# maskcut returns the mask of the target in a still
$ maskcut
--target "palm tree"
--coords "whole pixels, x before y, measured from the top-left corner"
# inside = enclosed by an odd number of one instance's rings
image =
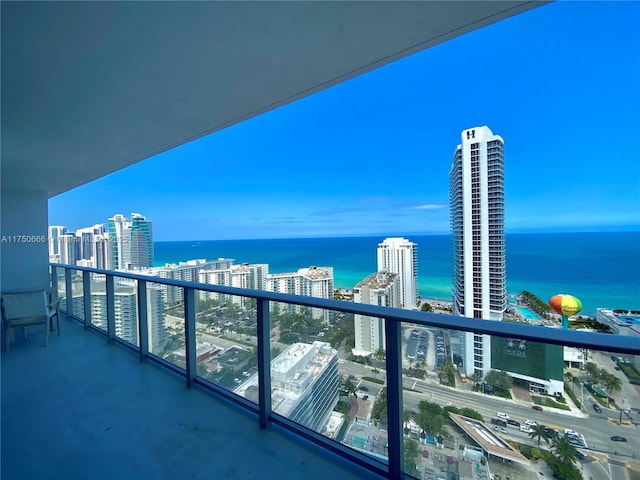
[[[616,391],[620,391],[622,388],[622,383],[620,379],[616,376],[612,374],[607,372],[606,374],[601,377],[601,381],[604,387],[605,387],[609,394],[611,394]]]
[[[533,439],[537,438],[538,447],[540,447],[541,439],[544,439],[548,445],[550,438],[546,431],[546,426],[541,424],[537,424],[539,425],[534,426],[529,434],[529,436]]]
[[[569,441],[565,436],[559,436],[554,438],[553,442],[553,446],[555,453],[559,460],[563,463],[573,463],[576,457],[577,450]]]
[[[599,372],[598,366],[594,363],[590,362],[587,362],[584,367],[584,369],[587,375],[587,377],[590,383],[593,383],[597,381]]]

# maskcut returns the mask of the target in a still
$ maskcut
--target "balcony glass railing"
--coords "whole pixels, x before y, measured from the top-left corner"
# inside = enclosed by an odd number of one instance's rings
[[[65,300],[81,294],[81,300],[62,304],[68,316],[139,353],[141,361],[154,361],[183,376],[188,386],[196,385],[257,413],[261,427],[274,423],[386,478],[401,478],[405,473],[416,478],[490,478],[493,472],[513,478],[526,478],[525,471],[537,468],[540,456],[552,464],[545,449],[562,439],[569,454],[589,456],[595,461],[579,465],[586,469],[596,468],[597,459],[609,457],[623,463],[640,451],[640,439],[633,424],[640,413],[633,382],[640,383],[639,365],[640,341],[637,337],[578,332],[525,324],[515,313],[498,322],[307,297],[170,280],[134,274],[52,264],[51,284]],[[466,354],[477,370],[464,365]]]

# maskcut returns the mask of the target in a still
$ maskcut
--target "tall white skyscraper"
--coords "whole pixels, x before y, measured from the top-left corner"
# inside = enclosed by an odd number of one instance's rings
[[[398,307],[400,294],[398,275],[390,272],[378,272],[369,276],[357,284],[354,289],[354,302],[381,306]],[[385,332],[385,319],[356,314],[354,318],[355,330],[355,347],[353,351],[353,355],[366,356],[376,352],[381,349],[386,351]]]
[[[500,136],[494,135],[487,126],[466,129],[461,134],[462,142],[456,149],[450,174],[450,210],[453,262],[452,269],[453,291],[453,314],[473,318],[501,321],[506,305],[506,279],[504,223],[504,141]],[[468,376],[476,372],[486,374],[491,368],[490,336],[469,333],[452,337],[452,350],[457,351],[462,358],[462,369]]]
[[[404,238],[395,237],[387,238],[378,246],[377,253],[377,271],[386,271],[397,274],[400,292],[399,307],[409,309],[416,308],[418,299],[417,270],[417,245]]]

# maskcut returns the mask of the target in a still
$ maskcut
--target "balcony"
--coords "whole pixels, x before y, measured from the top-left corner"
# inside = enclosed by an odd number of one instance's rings
[[[606,359],[611,351],[632,359],[640,353],[638,338],[559,330],[505,322],[494,322],[345,302],[183,282],[126,273],[56,265],[52,269],[51,283],[71,310],[60,337],[54,335],[49,348],[42,348],[36,330],[24,341],[19,334],[16,347],[2,357],[2,402],[3,478],[112,478],[125,472],[141,477],[157,477],[159,472],[167,476],[209,478],[216,473],[261,478],[265,470],[283,478],[401,478],[404,473],[424,479],[435,461],[420,457],[420,470],[408,470],[403,451],[411,435],[401,428],[408,412],[450,391],[427,377],[422,380],[404,371],[412,349],[426,344],[425,363],[445,365],[445,339],[467,333],[492,335],[501,349],[493,353],[507,364],[522,354],[523,345],[540,357],[540,350],[565,345],[596,350],[589,353]],[[339,441],[326,433],[319,422],[307,422],[302,410],[282,409],[278,389],[280,356],[272,359],[277,310],[312,308],[322,322],[328,312],[385,318],[386,359],[377,372],[340,359],[329,364],[344,376],[355,371],[360,385],[358,407],[368,407],[382,395],[382,384],[386,389],[385,421],[382,426],[371,419],[371,410],[352,422]],[[254,345],[250,361],[256,364],[233,381],[210,376],[200,347],[215,336],[204,333],[203,320],[196,299],[205,295],[224,295],[227,306],[253,326],[254,334],[245,333],[234,341],[240,346]],[[149,300],[161,285],[183,289],[185,303],[172,309],[173,326],[165,326],[179,341],[166,350],[157,347],[150,324],[156,321]],[[531,411],[528,405],[504,405],[492,397],[482,397],[454,379],[459,406],[476,405],[486,418],[505,408],[530,417]],[[127,338],[127,329],[118,329],[116,294],[129,281],[135,293],[137,337]],[[622,461],[637,452],[639,439],[628,432],[629,443],[612,452],[605,437],[619,428],[613,425],[610,430],[589,433],[589,448]],[[580,408],[567,418],[546,408],[536,420],[587,431],[585,399]],[[324,400],[336,394],[327,380],[318,389]],[[99,315],[104,284],[106,321],[102,324],[91,317]],[[502,453],[482,444],[486,454],[495,460]],[[629,407],[637,400],[618,396],[618,405]],[[473,441],[454,432],[456,445]],[[426,442],[418,447],[426,452],[430,446]],[[454,468],[466,468],[461,459]],[[99,283],[91,282],[91,276],[99,276]]]

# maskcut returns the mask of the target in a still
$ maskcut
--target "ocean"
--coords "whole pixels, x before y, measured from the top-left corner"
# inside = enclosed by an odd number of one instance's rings
[[[545,300],[558,293],[567,293],[578,297],[583,303],[583,314],[594,314],[599,307],[640,310],[640,232],[600,232],[596,233],[558,233],[506,234],[507,268],[507,286],[509,294],[527,290]],[[283,239],[155,242],[155,266],[198,258],[215,259],[223,257],[235,259],[236,263],[268,263],[271,273],[290,272],[308,266],[332,266],[334,270],[334,281],[336,288],[353,288],[356,283],[376,271],[376,247],[385,237],[346,237]],[[451,301],[451,274],[450,237],[446,235],[406,236],[418,246],[418,283],[420,297]]]

